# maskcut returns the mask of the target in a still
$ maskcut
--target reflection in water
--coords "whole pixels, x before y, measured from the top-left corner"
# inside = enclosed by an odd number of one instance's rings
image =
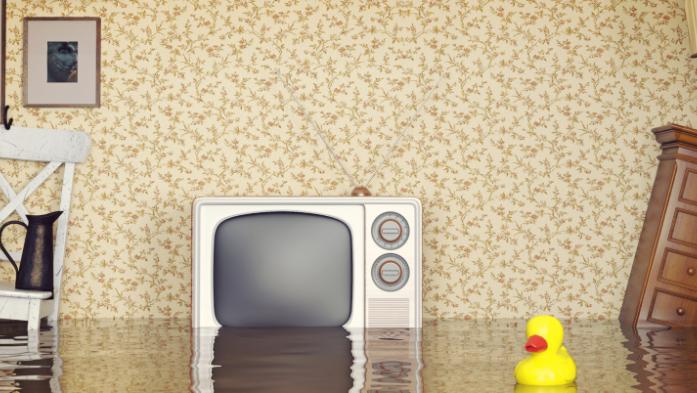
[[[418,331],[406,329],[376,329],[348,331],[342,328],[278,329],[253,329],[223,328],[219,329],[199,329],[194,332],[193,375],[192,387],[195,392],[310,392],[343,393],[347,392],[386,393],[390,392],[411,393],[420,392],[420,368]]]
[[[59,380],[61,373],[61,360],[57,354],[57,336],[54,329],[47,331],[42,334],[35,334],[27,337],[26,324],[10,322],[0,325],[0,391],[38,392],[36,393],[51,392],[55,393],[61,392]]]
[[[523,320],[428,322],[421,331],[392,329],[348,331],[342,329],[244,330],[191,330],[189,320],[104,320],[100,321],[63,321],[58,329],[43,330],[37,339],[27,339],[25,324],[0,324],[0,392],[167,392],[294,392],[353,392],[370,393],[415,392],[505,392],[572,393],[575,388],[537,388],[515,385],[513,367],[524,356],[525,324]],[[622,331],[616,321],[566,323],[566,343],[578,366],[577,392],[693,392],[697,382],[697,329]]]
[[[365,381],[361,392],[375,393],[410,392],[421,392],[422,383],[421,372],[422,367],[421,350],[421,330],[415,329],[367,329],[363,331],[365,337],[355,336],[358,343],[354,346],[359,348],[363,344],[364,351],[360,354],[364,356],[365,368]]]
[[[294,329],[290,330],[272,329],[221,329],[215,338],[213,362],[216,367],[212,371],[215,390],[234,392],[273,392],[310,392],[345,393],[351,388],[352,382],[350,373],[353,360],[351,353],[351,343],[343,329]]]
[[[623,332],[626,338],[625,345],[630,352],[628,356],[629,362],[626,367],[636,374],[637,384],[635,388],[647,392],[663,392],[672,393],[693,392],[697,391],[697,329],[640,329],[634,330],[626,328]]]
[[[575,385],[555,386],[536,386],[516,385],[514,389],[514,393],[577,393],[577,388]]]

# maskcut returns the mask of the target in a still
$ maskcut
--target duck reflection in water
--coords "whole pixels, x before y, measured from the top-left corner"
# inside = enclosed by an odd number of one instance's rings
[[[420,384],[419,378],[420,362],[418,358],[418,342],[415,338],[416,333],[406,329],[377,329],[371,332],[362,330],[350,332],[342,328],[316,328],[270,329],[222,328],[210,330],[200,329],[194,331],[193,391],[202,393],[213,392],[318,392],[327,393],[366,392],[418,392]]]
[[[526,385],[516,384],[514,389],[514,393],[577,393],[577,388],[575,385],[559,386],[532,386]]]

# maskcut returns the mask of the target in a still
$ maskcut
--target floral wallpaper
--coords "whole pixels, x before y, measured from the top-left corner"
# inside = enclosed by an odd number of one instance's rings
[[[7,89],[11,115],[19,126],[85,130],[94,141],[90,159],[77,168],[64,278],[62,318],[190,317],[191,202],[196,196],[347,195],[356,184],[367,184],[374,195],[417,196],[424,205],[424,317],[450,319],[523,317],[541,311],[567,318],[615,319],[619,311],[657,165],[658,146],[649,129],[672,121],[697,127],[697,61],[689,59],[685,14],[680,0],[601,1],[523,0],[420,1],[178,1],[174,0],[48,1],[8,1]],[[98,16],[102,18],[102,106],[94,109],[21,108],[22,20],[23,16]],[[4,164],[9,177],[18,189],[39,167]],[[31,209],[44,209],[57,186],[32,195]],[[348,176],[325,149],[317,130],[336,153]],[[11,267],[3,263],[4,274],[11,276]]]

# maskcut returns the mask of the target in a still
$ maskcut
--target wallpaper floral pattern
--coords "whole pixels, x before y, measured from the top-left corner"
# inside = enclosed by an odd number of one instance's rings
[[[65,267],[62,312],[63,318],[138,317],[190,317],[190,208],[194,197],[213,195],[346,195],[354,186],[324,149],[311,124],[315,121],[357,184],[369,183],[374,195],[419,196],[424,206],[424,313],[427,318],[475,318],[520,317],[547,311],[564,317],[608,319],[618,314],[655,172],[658,148],[649,129],[672,121],[697,126],[697,61],[689,59],[685,17],[680,0],[601,1],[527,0],[415,1],[181,1],[171,0],[49,1],[27,0],[8,3],[8,101],[17,125],[86,130],[94,140],[90,160],[78,167]],[[89,15],[102,17],[102,107],[94,109],[21,109],[22,21],[23,16]],[[37,168],[13,165],[6,168],[18,186]],[[36,207],[49,202],[51,188],[33,197]]]

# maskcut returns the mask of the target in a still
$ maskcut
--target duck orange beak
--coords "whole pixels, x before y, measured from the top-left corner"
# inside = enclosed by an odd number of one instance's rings
[[[541,352],[546,350],[548,346],[547,341],[543,337],[536,335],[531,335],[528,339],[525,345],[526,352]]]

